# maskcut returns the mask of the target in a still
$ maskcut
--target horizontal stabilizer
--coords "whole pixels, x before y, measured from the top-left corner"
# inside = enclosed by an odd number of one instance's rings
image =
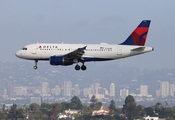
[[[135,48],[130,51],[142,51],[146,48],[144,47],[137,47],[139,48]]]

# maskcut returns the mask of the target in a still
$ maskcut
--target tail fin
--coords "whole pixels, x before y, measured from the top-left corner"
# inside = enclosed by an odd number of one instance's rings
[[[149,28],[149,27],[151,20],[143,20],[138,26],[131,34],[123,43],[120,44],[123,45],[133,45],[144,46],[146,41],[147,36]]]

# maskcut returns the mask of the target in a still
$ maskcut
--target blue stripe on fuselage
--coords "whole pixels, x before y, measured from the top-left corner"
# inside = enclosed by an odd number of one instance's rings
[[[104,58],[97,58],[87,57],[83,57],[83,60],[79,60],[79,62],[85,62],[98,61],[105,61],[112,60],[114,59]],[[49,59],[50,58],[46,59],[29,59],[31,60],[35,60],[44,61],[48,61]]]
[[[112,60],[114,59],[104,58],[95,58],[87,57],[83,57],[83,60],[81,60],[85,62],[96,61],[103,61]]]

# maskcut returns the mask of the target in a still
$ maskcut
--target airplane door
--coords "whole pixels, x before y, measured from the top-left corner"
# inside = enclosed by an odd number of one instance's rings
[[[123,47],[119,46],[117,48],[117,55],[122,55],[122,48]]]
[[[32,48],[32,52],[31,53],[35,55],[36,53],[37,55],[37,47],[32,47],[31,50]]]

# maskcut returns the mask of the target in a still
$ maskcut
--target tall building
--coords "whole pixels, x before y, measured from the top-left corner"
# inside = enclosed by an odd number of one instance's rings
[[[160,91],[162,98],[169,96],[169,82],[161,82],[161,86],[159,87],[161,87]]]
[[[11,96],[12,95],[14,95],[14,86],[12,82],[13,81],[8,81],[8,87],[7,91],[8,93],[7,94]]]
[[[31,105],[33,103],[37,103],[35,104],[41,105],[42,101],[42,98],[40,97],[31,97],[30,100]]]
[[[79,96],[80,93],[79,86],[78,84],[75,84],[74,89],[74,94],[75,96]]]
[[[95,83],[95,93],[99,93],[100,83]]]
[[[174,84],[169,84],[169,86],[170,90],[169,95],[173,97],[174,95],[174,89],[175,91],[174,87],[175,88]]]
[[[72,94],[72,82],[70,81],[64,81],[64,89],[63,87],[64,96],[71,96]]]
[[[129,90],[127,89],[121,89],[120,92],[120,97],[122,98],[126,98],[128,96],[129,92]]]
[[[86,98],[90,93],[91,95],[91,88],[90,87],[88,88],[84,88],[83,90],[83,94]]]
[[[57,95],[57,96],[61,94],[61,89],[59,85],[56,85],[55,88],[55,95]]]
[[[158,90],[156,90],[156,97],[160,97],[161,96],[160,93],[160,89]]]
[[[105,87],[104,89],[104,95],[109,95],[109,93],[107,89]]]
[[[148,94],[148,86],[146,85],[140,85],[140,95],[145,96],[149,95]]]
[[[95,94],[95,85],[93,84],[92,83],[90,87],[91,91],[91,94]]]
[[[47,82],[42,82],[42,95],[44,96],[48,96],[48,95],[50,91],[49,87],[49,83]]]
[[[116,84],[112,83],[110,85],[110,96],[113,97],[115,96],[115,85]]]

